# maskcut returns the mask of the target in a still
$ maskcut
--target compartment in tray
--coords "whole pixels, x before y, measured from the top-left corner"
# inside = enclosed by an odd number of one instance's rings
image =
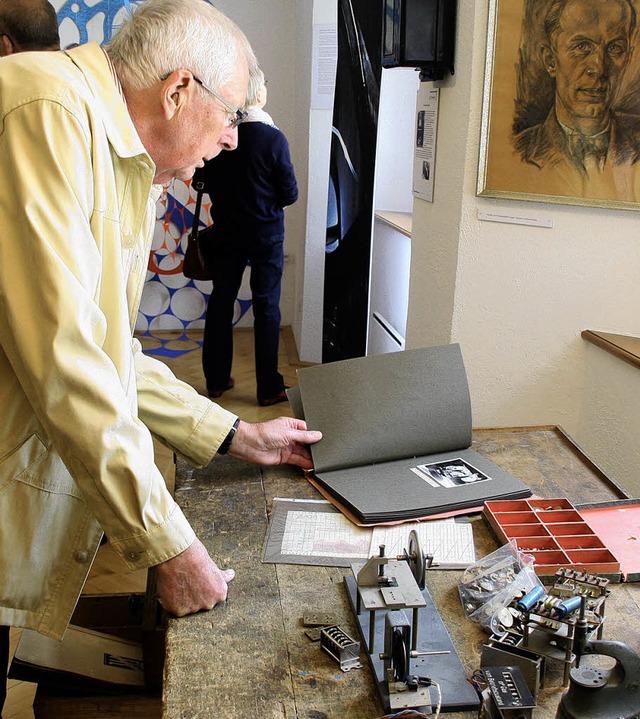
[[[484,506],[493,512],[514,512],[531,511],[531,508],[529,504],[526,500],[498,500],[494,501],[487,501]]]
[[[606,547],[600,539],[600,538],[595,535],[579,535],[575,536],[570,535],[558,537],[556,540],[559,546],[565,550],[576,549],[605,549]]]
[[[550,536],[546,536],[542,537],[518,537],[515,539],[518,549],[523,552],[534,554],[534,557],[540,550],[559,550],[561,548],[554,538]]]
[[[551,510],[547,511],[540,511],[535,513],[540,520],[547,524],[579,522],[584,522],[584,520],[580,513],[574,510]]]
[[[567,554],[572,564],[578,567],[586,567],[591,572],[596,571],[619,570],[619,562],[609,550],[605,549],[578,549],[576,550],[567,550]]]
[[[537,523],[539,524],[530,524],[508,525],[501,528],[502,532],[509,538],[534,537],[546,537],[550,535],[544,525]]]
[[[555,536],[578,535],[588,535],[595,536],[589,525],[583,522],[574,522],[570,523],[563,523],[553,524],[551,531]]]
[[[535,562],[534,567],[537,573],[541,573],[541,570],[551,567],[569,566],[571,562],[567,555],[563,552],[558,550],[559,551],[539,551],[534,553]]]
[[[534,524],[539,523],[535,512],[500,512],[497,512],[493,515],[496,522],[501,525],[522,524]]]
[[[535,499],[529,499],[528,502],[530,506],[539,512],[544,511],[555,511],[569,509],[574,509],[573,505],[565,498],[537,498]]]

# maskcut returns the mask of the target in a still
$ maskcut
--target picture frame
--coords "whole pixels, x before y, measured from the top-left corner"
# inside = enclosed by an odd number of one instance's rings
[[[637,0],[613,0],[598,6],[613,14],[607,27],[617,31],[617,40],[607,45],[609,55],[615,47],[617,66],[607,72],[609,79],[592,82],[585,93],[587,56],[598,51],[598,41],[587,24],[579,28],[583,43],[578,54],[572,45],[571,62],[561,55],[575,35],[572,30],[582,7],[593,10],[593,0],[568,0],[559,6],[559,0],[489,0],[489,10],[477,187],[477,196],[633,210],[640,210],[640,49],[638,39],[639,12]],[[578,152],[576,142],[583,137],[569,127],[596,130],[595,137],[606,135],[606,148]],[[562,94],[569,87],[581,87],[582,104],[569,102]],[[567,19],[558,8],[570,2],[575,12]],[[562,112],[566,124],[558,122],[557,114]]]

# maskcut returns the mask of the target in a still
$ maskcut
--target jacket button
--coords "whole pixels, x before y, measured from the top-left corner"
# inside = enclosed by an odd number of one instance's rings
[[[79,563],[86,563],[88,559],[88,552],[87,552],[83,550],[76,550],[73,556],[75,561]]]

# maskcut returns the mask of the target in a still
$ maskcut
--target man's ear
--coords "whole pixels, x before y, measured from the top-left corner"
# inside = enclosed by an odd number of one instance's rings
[[[3,33],[0,37],[0,57],[7,56],[13,54],[17,52],[13,42],[9,36]]]
[[[161,89],[161,103],[165,117],[170,120],[177,114],[184,110],[196,90],[196,84],[191,73],[187,70],[179,69],[173,72],[162,82]]]
[[[556,67],[555,56],[553,51],[551,47],[547,44],[541,44],[540,49],[540,55],[544,68],[549,74],[551,77],[555,77],[556,71]]]

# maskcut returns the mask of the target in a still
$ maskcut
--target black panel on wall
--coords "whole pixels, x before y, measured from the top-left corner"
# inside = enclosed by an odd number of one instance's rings
[[[381,73],[381,56],[383,0],[338,0],[338,54],[331,148],[328,213],[327,218],[323,319],[323,362],[362,356],[366,350],[369,273],[373,216],[373,194],[378,111]]]
[[[456,0],[384,0],[384,22],[382,52],[382,67],[418,67],[422,69],[421,79],[437,80],[442,79],[446,71],[454,74],[454,62],[456,10]]]

